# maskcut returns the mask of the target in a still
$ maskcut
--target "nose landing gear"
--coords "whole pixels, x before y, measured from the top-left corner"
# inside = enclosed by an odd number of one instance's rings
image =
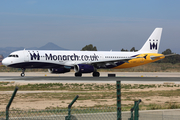
[[[22,77],[26,76],[25,75],[25,68],[22,68],[21,78]]]

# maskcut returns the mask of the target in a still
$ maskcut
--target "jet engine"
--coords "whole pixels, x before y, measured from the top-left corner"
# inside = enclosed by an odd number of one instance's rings
[[[95,71],[94,67],[91,65],[83,64],[79,64],[74,66],[74,71],[77,73],[90,73]]]
[[[58,74],[59,73],[63,73],[70,72],[70,69],[64,68],[51,68],[47,70],[51,73],[57,73]]]

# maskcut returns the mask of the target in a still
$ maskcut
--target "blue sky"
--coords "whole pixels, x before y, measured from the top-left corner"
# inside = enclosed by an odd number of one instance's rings
[[[163,32],[160,47],[160,53],[168,48],[169,48],[176,53],[180,53],[180,46],[179,48],[180,40],[180,1],[178,0],[139,0],[88,0],[90,1],[84,0],[0,0],[0,47],[7,47],[11,46],[18,47],[40,47],[49,42],[52,42],[64,48],[74,50],[79,50],[86,45],[91,44],[95,45],[100,50],[113,50],[130,49],[133,47],[140,49],[156,27],[163,27]]]

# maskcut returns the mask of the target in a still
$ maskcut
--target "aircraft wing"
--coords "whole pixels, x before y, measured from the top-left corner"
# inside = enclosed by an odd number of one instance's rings
[[[144,58],[142,57],[129,57],[131,58],[118,59],[110,60],[106,60],[96,61],[89,63],[83,63],[86,64],[90,64],[98,68],[101,67],[105,67],[109,65],[116,66],[114,67],[118,66],[118,64],[122,63],[120,64],[124,63],[128,63],[129,60],[140,58]]]

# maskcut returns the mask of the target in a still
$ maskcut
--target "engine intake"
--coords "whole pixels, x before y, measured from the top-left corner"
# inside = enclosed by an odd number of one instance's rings
[[[74,66],[74,71],[77,73],[89,73],[94,72],[95,69],[94,68],[92,65],[83,64],[79,64]]]

